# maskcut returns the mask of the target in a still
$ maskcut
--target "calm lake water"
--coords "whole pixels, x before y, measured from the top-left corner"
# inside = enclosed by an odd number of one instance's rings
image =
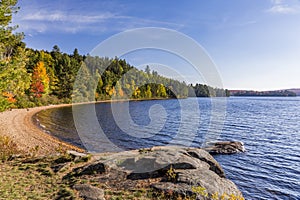
[[[230,98],[192,98],[180,100],[175,99],[169,100],[135,101],[116,103],[106,103],[76,106],[77,117],[73,117],[71,107],[67,107],[42,111],[35,116],[37,123],[48,133],[79,146],[86,148],[91,151],[111,151],[111,144],[121,149],[132,149],[162,145],[174,144],[199,147],[212,140],[234,140],[244,142],[247,152],[233,155],[218,155],[213,157],[222,165],[228,178],[235,182],[243,193],[246,199],[300,199],[300,98],[296,97],[291,98],[275,97],[234,97]],[[99,140],[93,139],[96,134],[94,128],[100,126],[109,144],[99,144]],[[97,126],[93,127],[89,122],[80,119],[92,121],[90,117],[96,116]]]

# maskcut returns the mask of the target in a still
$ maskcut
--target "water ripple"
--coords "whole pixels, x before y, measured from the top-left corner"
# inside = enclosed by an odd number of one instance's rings
[[[279,98],[275,97],[271,98],[250,98],[229,98],[227,102],[227,108],[226,119],[219,140],[236,140],[244,142],[247,152],[245,153],[230,155],[219,155],[215,156],[216,160],[221,164],[228,178],[234,181],[243,193],[246,199],[284,199],[300,200],[300,194],[300,98]],[[211,103],[210,99],[204,98],[198,98],[199,104],[200,116],[193,115],[194,111],[194,107],[189,107],[185,108],[186,116],[190,116],[189,120],[183,121],[178,100],[129,102],[130,114],[133,121],[140,126],[145,126],[149,124],[150,120],[148,111],[152,105],[159,104],[165,108],[167,115],[164,119],[166,122],[162,129],[157,133],[153,133],[151,128],[145,129],[146,134],[154,136],[147,138],[139,138],[126,134],[117,126],[111,113],[111,109],[110,104],[96,104],[97,116],[100,124],[109,139],[114,143],[122,148],[131,149],[161,145],[168,145],[177,134],[180,128],[180,123],[184,123],[183,133],[177,143],[181,145],[192,143],[192,146],[201,147],[208,129],[218,125],[221,121],[211,121]],[[80,146],[81,144],[73,122],[72,113],[71,108],[61,108],[48,110],[38,113],[37,117],[39,121],[49,133]],[[193,126],[193,122],[201,119],[198,127]],[[191,139],[190,134],[192,131],[196,131],[196,137]],[[190,100],[182,100],[188,105]],[[137,128],[132,131],[139,131]],[[213,131],[212,134],[218,134]]]

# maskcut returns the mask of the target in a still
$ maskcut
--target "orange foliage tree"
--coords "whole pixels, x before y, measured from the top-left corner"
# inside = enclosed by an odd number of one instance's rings
[[[15,96],[10,92],[5,91],[5,92],[2,93],[2,95],[6,98],[9,103],[15,103],[16,101]]]

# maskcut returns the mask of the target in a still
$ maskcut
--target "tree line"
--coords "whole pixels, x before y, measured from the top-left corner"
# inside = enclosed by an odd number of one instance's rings
[[[190,84],[189,87],[189,97],[228,97],[230,96],[230,92],[228,89],[214,88],[210,86],[203,84],[198,84],[198,83],[194,85]]]
[[[294,92],[286,90],[268,91],[256,91],[246,90],[242,90],[240,91],[233,91],[231,95],[234,96],[253,96],[270,97],[275,97],[273,96],[280,97],[294,97],[298,95]]]
[[[70,103],[72,99],[80,102],[111,99],[142,99],[165,98],[185,98],[189,96],[207,97],[220,96],[227,96],[227,91],[220,89],[216,89],[202,84],[188,85],[184,82],[164,77],[153,71],[148,66],[143,70],[139,70],[122,59],[117,58],[110,58],[86,55],[80,55],[75,48],[72,54],[62,53],[56,44],[50,52],[43,50],[34,50],[26,47],[26,45],[23,41],[24,35],[21,33],[15,33],[16,27],[11,26],[12,15],[17,12],[18,8],[16,6],[17,0],[2,0],[0,6],[0,111],[12,108],[20,108],[62,103]]]

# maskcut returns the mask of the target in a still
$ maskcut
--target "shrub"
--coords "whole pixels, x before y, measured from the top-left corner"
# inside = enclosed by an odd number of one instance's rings
[[[174,182],[176,182],[177,176],[177,175],[174,168],[173,169],[172,164],[168,170],[167,169],[166,175],[169,181]]]
[[[63,102],[59,99],[58,98],[58,97],[53,95],[49,95],[45,98],[47,98],[48,104],[55,104],[53,105],[58,104],[62,103]]]
[[[18,149],[17,145],[10,137],[6,136],[0,136],[0,162],[4,162],[8,160],[14,155],[20,153],[20,151]]]
[[[7,101],[8,100],[0,95],[0,112],[7,110],[9,107],[10,109],[10,103]]]
[[[192,186],[192,191],[195,193],[200,195],[204,197],[208,197],[208,192],[207,194],[206,188],[199,186]]]
[[[28,108],[35,107],[35,103],[30,100],[28,96],[24,95],[24,96],[17,98],[16,104],[18,108]]]

